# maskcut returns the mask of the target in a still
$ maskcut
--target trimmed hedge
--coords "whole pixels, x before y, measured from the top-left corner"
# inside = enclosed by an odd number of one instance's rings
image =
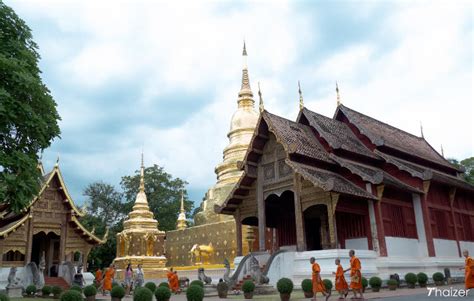
[[[0,294],[0,301],[10,301],[9,297],[5,294],[1,293]]]
[[[370,287],[375,288],[380,288],[382,285],[382,279],[378,277],[374,276],[375,277],[371,277],[369,280]]]
[[[30,295],[35,295],[37,291],[37,289],[35,285],[29,285],[26,289],[25,291],[27,295],[32,296]]]
[[[278,290],[280,294],[291,294],[292,291],[294,286],[292,280],[288,278],[281,278],[277,283],[277,290]]]
[[[439,282],[444,281],[445,278],[443,273],[439,272],[435,272],[437,273],[434,273],[432,277],[434,281],[435,281]]]
[[[168,287],[164,286],[160,286],[156,289],[155,293],[155,297],[157,301],[165,301],[170,299],[171,297],[171,291]]]
[[[189,286],[196,285],[201,286],[199,287],[204,288],[204,283],[200,280],[195,280],[191,282]]]
[[[153,282],[148,282],[146,283],[145,283],[144,287],[148,288],[151,292],[152,290],[152,293],[154,293],[157,287],[155,283]]]
[[[63,301],[83,301],[83,298],[82,293],[81,293],[76,290],[69,290],[61,294],[60,300]]]
[[[427,274],[426,274],[422,272],[421,272],[416,275],[417,277],[418,283],[421,285],[423,285],[427,283],[428,282],[428,278]]]
[[[160,287],[164,287],[162,286],[169,288],[170,288],[169,283],[167,282],[162,282],[157,286]]]
[[[407,273],[404,277],[405,281],[409,284],[412,284],[413,285],[417,283],[417,278],[416,274],[412,273]]]
[[[134,290],[133,299],[133,301],[152,301],[153,299],[153,295],[152,291],[145,287],[139,287]]]
[[[325,279],[324,278],[323,283],[325,287],[326,291],[331,291],[333,286],[332,282],[330,282],[332,281],[328,279]]]
[[[110,294],[111,294],[111,297],[122,299],[125,295],[125,289],[123,287],[119,286],[114,286],[116,287],[113,287]]]
[[[52,288],[52,292],[54,296],[56,296],[60,295],[63,291],[63,289],[59,286],[53,286]]]
[[[312,280],[310,279],[304,279],[301,283],[302,290],[305,292],[309,293],[313,292]]]
[[[187,301],[202,301],[204,297],[204,290],[202,286],[194,284],[196,285],[192,285],[187,289],[186,294]]]
[[[76,285],[72,285],[69,290],[74,290],[79,292],[82,293],[82,288],[80,286]]]
[[[255,290],[255,286],[254,282],[250,280],[246,280],[243,284],[242,287],[242,291],[245,293],[250,293],[254,291]]]
[[[91,296],[95,296],[97,294],[97,290],[95,286],[96,285],[89,285],[85,287],[83,291],[84,295],[87,297]]]
[[[366,288],[368,285],[368,280],[364,277],[362,277],[361,280],[363,288]]]
[[[42,291],[42,295],[45,296],[49,296],[52,292],[52,287],[50,286],[45,285],[44,287],[43,285]]]

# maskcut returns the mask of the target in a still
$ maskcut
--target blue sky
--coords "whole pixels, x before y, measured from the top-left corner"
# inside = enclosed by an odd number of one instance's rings
[[[102,181],[118,186],[121,176],[131,174],[139,167],[140,153],[144,149],[146,165],[158,164],[164,166],[168,172],[189,182],[187,189],[192,200],[199,203],[207,189],[215,183],[214,166],[221,161],[231,115],[236,107],[237,93],[240,87],[242,39],[247,41],[251,85],[254,90],[260,80],[266,109],[291,119],[296,119],[298,107],[297,81],[301,80],[306,107],[331,117],[336,107],[334,84],[338,80],[343,104],[418,135],[422,121],[426,139],[438,150],[442,143],[446,156],[461,159],[474,155],[473,92],[473,4],[468,1],[299,1],[247,1],[243,2],[195,1],[7,1],[31,28],[42,58],[40,64],[45,82],[57,102],[60,114],[62,134],[44,154],[44,166],[50,170],[59,154],[61,167],[71,194],[78,204],[84,201],[82,191],[89,182]]]

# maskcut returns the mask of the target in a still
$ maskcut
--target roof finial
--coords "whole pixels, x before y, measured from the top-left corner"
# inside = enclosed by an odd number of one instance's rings
[[[245,39],[244,41],[243,50],[242,54],[243,60],[242,77],[241,88],[238,95],[239,97],[238,101],[239,107],[247,106],[251,106],[253,108],[254,105],[253,94],[251,90],[248,71],[247,62],[247,53]]]
[[[145,191],[144,180],[144,157],[143,152],[142,150],[141,159],[141,163],[140,180],[140,184],[139,188],[140,192],[144,192]]]
[[[444,159],[444,151],[442,143],[441,145],[441,154]]]
[[[56,163],[55,162],[55,167],[58,167],[59,165],[60,156],[58,153]]]
[[[258,87],[259,103],[259,110],[261,114],[264,110],[264,105],[261,91],[260,86],[260,82],[258,82]]]
[[[337,106],[340,106],[341,103],[340,98],[339,90],[337,80],[336,83],[336,90],[337,102]]]
[[[245,40],[244,38],[243,45],[243,51],[242,55],[245,56],[247,56],[246,45]]]
[[[299,107],[301,111],[304,107],[304,103],[301,89],[300,81],[298,81],[298,86],[299,90],[298,88],[299,96]]]
[[[423,127],[421,120],[420,122],[420,127],[421,137],[424,138]]]

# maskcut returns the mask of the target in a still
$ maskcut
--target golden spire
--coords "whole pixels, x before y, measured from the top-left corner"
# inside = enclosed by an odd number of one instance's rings
[[[420,126],[421,138],[424,138],[423,127],[421,120],[420,122]]]
[[[181,198],[180,213],[179,213],[176,226],[177,230],[181,230],[187,228],[185,211],[184,206],[184,195],[182,190],[181,192]]]
[[[340,98],[339,90],[337,80],[336,83],[336,90],[337,102],[337,106],[340,106],[341,103]]]
[[[259,103],[259,110],[261,114],[264,110],[264,105],[261,91],[260,86],[260,82],[258,82],[258,87]]]
[[[254,103],[253,97],[253,93],[251,90],[248,71],[247,62],[247,53],[245,41],[244,40],[243,50],[242,54],[243,58],[242,79],[241,88],[238,95],[239,96],[238,103],[239,107],[246,107],[250,106],[253,107]]]
[[[300,82],[299,80],[298,82],[298,86],[299,90],[298,88],[299,96],[299,107],[301,111],[304,107],[304,103],[301,89]]]
[[[144,192],[145,191],[144,180],[144,157],[143,152],[142,150],[141,159],[141,166],[140,179],[140,183],[139,190],[140,192]]]
[[[444,151],[442,143],[441,145],[441,154],[444,159]]]

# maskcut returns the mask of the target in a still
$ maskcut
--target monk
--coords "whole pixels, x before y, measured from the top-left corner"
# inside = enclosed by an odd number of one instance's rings
[[[102,283],[101,285],[103,278],[103,274],[101,269],[99,268],[98,268],[95,274],[95,282],[96,286],[100,291],[101,289]]]
[[[350,286],[354,294],[354,297],[350,299],[364,299],[362,291],[362,283],[361,264],[360,260],[355,256],[355,251],[350,249],[349,253],[350,259],[350,268],[349,268],[343,271],[346,272],[350,270],[351,281]],[[358,298],[356,293],[360,293],[360,297]]]
[[[112,289],[112,285],[115,274],[115,268],[114,264],[110,264],[109,268],[105,271],[105,275],[103,279],[103,292],[104,296],[106,291],[111,291]]]
[[[170,268],[170,270],[167,274],[167,276],[169,284],[171,291],[175,293],[175,294],[179,293],[179,280],[177,274],[173,269],[174,268]]]
[[[337,268],[336,272],[333,272],[333,275],[335,275],[335,287],[336,291],[338,291],[340,295],[339,300],[343,300],[347,297],[348,291],[348,285],[345,279],[344,275],[344,271],[340,263],[340,259],[336,257],[335,262]]]
[[[314,257],[310,257],[310,262],[312,266],[312,285],[313,289],[314,297],[312,300],[316,301],[317,299],[317,294],[318,292],[322,293],[322,295],[326,297],[325,301],[326,299],[327,301],[330,296],[330,292],[327,292],[323,282],[320,276],[320,267],[318,263],[316,263],[316,261]]]
[[[464,250],[462,255],[466,258],[465,261],[465,267],[459,269],[464,269],[465,271],[465,288],[468,289],[473,289],[474,287],[474,259],[472,259],[469,255],[469,254],[468,250]]]

